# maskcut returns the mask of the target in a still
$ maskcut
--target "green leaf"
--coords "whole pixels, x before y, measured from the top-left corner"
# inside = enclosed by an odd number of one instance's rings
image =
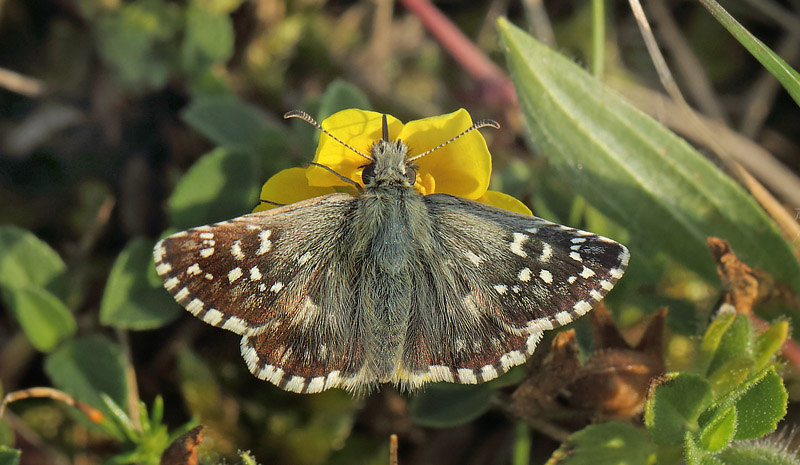
[[[2,225],[0,229],[0,287],[15,289],[29,287],[46,288],[58,296],[63,298],[66,294],[66,289],[64,285],[64,278],[66,271],[66,265],[58,254],[48,245],[26,230],[10,225]]]
[[[610,422],[599,424],[591,425],[573,434],[569,438],[553,456],[548,463],[554,465],[648,465],[655,463],[656,448],[642,431],[632,425],[618,422]]]
[[[250,212],[257,203],[257,172],[255,164],[250,156],[223,148],[219,148],[205,155],[195,163],[179,182],[168,201],[168,211],[172,227],[180,230],[228,219]]]
[[[655,443],[662,445],[671,445],[678,444],[684,441],[684,431],[697,429],[696,422],[701,413],[710,405],[712,399],[710,385],[706,380],[696,374],[686,373],[667,374],[652,387],[645,408],[645,422],[649,435]]]
[[[186,11],[186,31],[182,50],[184,66],[190,70],[199,70],[210,65],[215,62],[224,62],[230,59],[233,53],[234,43],[234,32],[231,18],[226,14],[218,14],[196,3],[191,3]]]
[[[736,314],[733,312],[726,312],[718,315],[711,323],[704,334],[701,342],[700,349],[696,363],[695,363],[697,371],[702,374],[707,374],[710,365],[715,356],[724,335],[736,319]]]
[[[18,465],[21,453],[21,451],[17,449],[13,449],[5,446],[0,446],[0,465]]]
[[[786,414],[788,395],[781,378],[774,369],[768,369],[765,374],[740,397],[736,403],[736,407],[738,418],[738,424],[735,439],[740,440],[761,437],[777,429],[777,424]]]
[[[768,71],[774,75],[796,102],[800,105],[800,74],[768,47],[759,40],[739,23],[718,3],[714,0],[700,0],[700,2]]]
[[[81,401],[101,410],[109,417],[112,413],[100,397],[100,393],[105,393],[119,405],[126,405],[127,390],[125,380],[125,366],[120,348],[101,335],[91,335],[69,341],[45,358],[44,369],[55,386]],[[120,431],[107,419],[102,425],[111,433],[120,438]]]
[[[720,409],[714,416],[708,424],[704,426],[700,433],[700,442],[705,450],[713,452],[717,452],[723,449],[729,445],[733,439],[736,432],[737,422],[737,413],[735,408],[730,407],[726,409]]]
[[[787,443],[782,444],[777,440],[769,441],[738,441],[731,444],[731,446],[719,453],[718,456],[726,465],[800,465],[800,459],[795,451],[795,447]]]
[[[715,351],[707,372],[711,375],[721,367],[730,361],[739,358],[751,358],[752,327],[746,315],[737,315],[733,322],[723,334]]]
[[[25,289],[3,289],[3,299],[11,309],[31,344],[38,350],[42,352],[49,352],[55,349],[58,344],[72,336],[76,330],[77,326],[74,316],[62,301],[46,290],[39,288],[29,288]]]
[[[778,277],[785,277],[796,290],[800,290],[800,266],[791,249],[768,216],[746,192],[687,143],[654,120],[633,107],[570,60],[556,53],[501,17],[498,24],[508,66],[515,85],[531,142],[570,183],[575,192],[582,195],[604,214],[617,223],[628,227],[636,247],[662,250],[713,283],[718,279],[706,243],[706,236],[722,237],[729,241],[741,259]]]
[[[711,453],[702,448],[697,439],[691,431],[686,431],[684,439],[686,465],[726,465]]]
[[[317,114],[317,118],[320,122],[335,113],[342,110],[354,108],[365,110],[370,110],[371,106],[367,96],[356,86],[340,79],[336,79],[328,85],[322,97]]]
[[[460,385],[444,383],[438,383],[431,386],[411,399],[409,407],[411,418],[414,423],[421,426],[440,428],[451,427],[467,423],[477,418],[485,413],[491,405],[491,398],[495,390],[486,384],[476,385]]]
[[[120,254],[112,267],[104,292],[100,310],[100,320],[102,324],[123,329],[141,330],[158,328],[172,321],[182,312],[162,286],[154,287],[148,278],[149,273],[155,274],[152,251],[153,243],[147,239],[137,238],[131,241]]]
[[[714,397],[717,398],[726,394],[739,387],[750,377],[751,373],[757,372],[754,368],[754,364],[751,359],[742,357],[743,358],[736,358],[727,362],[714,372],[708,379],[711,384]]]
[[[783,345],[789,335],[789,321],[781,321],[772,325],[765,331],[757,337],[753,351],[753,355],[755,360],[755,370],[760,370],[766,367],[776,355]]]
[[[209,95],[196,97],[181,113],[182,120],[216,144],[237,151],[243,151],[262,158],[272,160],[280,160],[287,149],[285,129],[271,122],[258,107],[241,101],[231,95]]]

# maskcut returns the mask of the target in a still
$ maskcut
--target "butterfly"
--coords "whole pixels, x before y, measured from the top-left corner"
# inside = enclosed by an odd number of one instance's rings
[[[286,390],[299,393],[315,393],[335,387],[362,394],[388,382],[410,392],[428,382],[477,383],[488,381],[527,361],[545,331],[564,325],[587,313],[612,289],[629,262],[627,247],[601,236],[439,192],[424,196],[415,190],[415,161],[475,129],[499,124],[488,120],[479,121],[454,138],[415,156],[403,141],[389,139],[385,114],[382,135],[365,154],[338,139],[303,112],[294,111],[284,116],[302,118],[365,159],[361,183],[336,174],[356,187],[359,194],[335,193],[181,232],[161,240],[154,248],[155,268],[175,300],[206,323],[241,335],[241,352],[251,373]]]

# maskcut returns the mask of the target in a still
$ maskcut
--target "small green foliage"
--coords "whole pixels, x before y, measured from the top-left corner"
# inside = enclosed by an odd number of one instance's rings
[[[546,465],[654,465],[656,461],[656,448],[649,440],[644,432],[630,424],[615,422],[609,422],[601,424],[591,425],[573,434],[569,438],[552,457]]]
[[[727,447],[734,438],[736,432],[737,420],[737,410],[733,406],[726,409],[719,409],[705,426],[701,432],[700,439],[703,449],[712,452],[717,452]]]
[[[675,373],[664,377],[652,390],[645,411],[645,422],[649,435],[656,444],[665,445],[671,445],[678,444],[683,441],[685,429],[696,430],[697,426],[696,422],[700,415],[709,405],[712,399],[710,386],[708,382],[698,375],[690,373]]]
[[[249,155],[223,148],[218,148],[205,155],[193,165],[191,169],[182,177],[168,201],[168,210],[172,226],[179,230],[228,219],[250,212],[257,201],[258,182],[257,177],[258,171],[253,160]]]
[[[439,383],[430,386],[412,398],[409,407],[410,413],[414,423],[423,426],[442,428],[449,427],[466,423],[478,417],[487,411],[491,405],[491,400],[494,390],[488,383],[475,386]]]
[[[62,301],[46,290],[39,288],[29,288],[25,289],[11,289],[3,290],[3,299],[13,311],[16,318],[33,346],[38,350],[44,352],[49,352],[55,349],[59,343],[71,337],[77,326],[74,316]]]
[[[135,238],[128,244],[115,261],[108,278],[100,308],[100,320],[102,324],[122,329],[140,330],[158,328],[175,319],[182,311],[164,290],[160,282],[153,284],[148,278],[148,274],[155,274],[154,263],[152,258],[153,242],[143,238]]]
[[[121,407],[109,396],[101,394],[104,403],[111,416],[112,421],[124,434],[128,443],[127,451],[113,457],[105,464],[112,465],[125,465],[129,464],[158,465],[165,450],[175,439],[196,425],[192,422],[185,424],[171,433],[163,422],[163,400],[160,396],[156,397],[149,413],[146,406],[143,402],[139,402],[137,414],[140,427],[136,428],[133,422]]]
[[[66,271],[66,265],[58,254],[48,245],[29,232],[11,225],[2,225],[0,229],[0,287],[4,289],[37,288],[46,289],[60,297],[64,297],[64,279]]]
[[[18,465],[21,453],[21,451],[19,450],[0,445],[0,465]]]
[[[795,447],[789,440],[783,439],[767,439],[769,440],[747,441],[742,441],[734,442],[731,446],[724,450],[719,455],[720,459],[727,465],[800,465],[800,458],[795,452]]]
[[[103,411],[106,415],[111,414],[101,396],[106,395],[120,405],[124,405],[127,394],[124,363],[121,350],[118,346],[99,334],[95,334],[68,341],[46,357],[44,369],[54,385],[79,400]],[[120,431],[107,419],[102,425],[109,432],[120,438]]]

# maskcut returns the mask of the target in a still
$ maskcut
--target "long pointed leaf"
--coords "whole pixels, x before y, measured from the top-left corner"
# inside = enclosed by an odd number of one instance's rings
[[[716,280],[715,268],[706,244],[706,236],[722,237],[729,241],[742,259],[800,290],[800,267],[789,246],[766,214],[742,188],[683,140],[649,117],[628,104],[620,97],[571,61],[538,42],[523,31],[501,18],[498,23],[510,73],[515,85],[532,143],[571,184],[572,188],[605,214],[630,230],[634,245],[644,249],[664,251],[709,281]]]

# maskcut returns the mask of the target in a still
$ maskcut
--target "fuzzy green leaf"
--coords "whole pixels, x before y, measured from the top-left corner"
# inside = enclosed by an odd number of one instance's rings
[[[754,372],[754,364],[752,360],[748,358],[742,357],[730,360],[714,372],[708,379],[711,384],[714,397],[717,398],[726,394],[742,385],[750,376]]]
[[[148,274],[155,273],[152,252],[153,243],[147,239],[137,238],[131,241],[120,254],[112,267],[104,292],[100,310],[100,320],[102,324],[122,329],[142,330],[158,328],[174,320],[181,312],[180,308],[161,286],[154,287],[148,278]]]
[[[633,107],[566,57],[556,53],[501,17],[498,24],[509,70],[517,92],[530,141],[571,184],[572,189],[583,196],[604,214],[630,230],[634,247],[649,248],[657,247],[713,283],[718,279],[706,242],[706,236],[718,236],[727,239],[743,260],[789,282],[796,290],[800,290],[800,266],[789,245],[766,214],[742,188],[683,140],[654,120]]]
[[[233,53],[234,43],[234,35],[233,24],[229,15],[216,13],[196,2],[189,5],[186,11],[186,31],[182,50],[184,66],[191,70],[199,70],[215,62],[223,62],[229,60]]]
[[[172,226],[179,230],[223,220],[249,213],[257,203],[257,171],[253,159],[245,154],[223,148],[218,148],[199,159],[182,178],[168,200],[168,211]]]
[[[700,443],[705,450],[713,452],[717,452],[723,449],[729,445],[733,439],[736,432],[737,422],[737,413],[735,408],[731,407],[725,409],[720,409],[710,421],[705,425],[700,433]]]
[[[21,453],[21,451],[17,449],[13,449],[5,446],[0,446],[0,465],[18,465]]]
[[[495,391],[488,384],[475,385],[461,385],[442,383],[438,383],[427,388],[411,399],[409,409],[412,420],[416,425],[440,428],[451,427],[468,423],[486,412],[491,405],[491,397]]]
[[[20,288],[31,287],[46,288],[62,299],[65,295],[64,277],[66,270],[66,265],[58,254],[48,245],[26,230],[10,225],[2,225],[0,229],[0,287],[7,288]]]
[[[76,330],[77,324],[73,315],[63,302],[45,289],[37,288],[25,288],[21,289],[3,289],[3,299],[11,309],[31,344],[38,350],[44,352],[49,352],[55,349],[58,344],[72,336]]]
[[[721,367],[732,360],[740,358],[751,358],[751,343],[753,338],[752,327],[746,315],[736,315],[736,317],[724,333],[719,341],[708,369],[708,374],[712,375]]]
[[[286,158],[282,156],[287,150],[286,129],[270,121],[261,109],[251,104],[243,102],[230,95],[204,95],[194,99],[181,114],[182,120],[216,144],[233,150],[246,152],[261,160],[275,170],[284,167],[281,162]]]
[[[710,385],[706,380],[696,374],[686,373],[667,374],[652,387],[645,408],[645,422],[649,435],[655,443],[662,445],[672,445],[681,443],[684,439],[684,431],[697,428],[696,422],[701,413],[710,405],[712,398]]]
[[[726,465],[720,460],[716,458],[713,454],[702,447],[693,433],[688,430],[685,434],[684,441],[685,463],[688,465]]]
[[[794,446],[789,443],[789,439],[784,438],[782,439],[774,439],[767,441],[741,441],[733,442],[730,447],[720,452],[717,456],[727,465],[800,465],[800,459],[794,450]]]
[[[768,71],[774,75],[796,102],[800,105],[800,74],[768,47],[759,40],[738,22],[718,3],[714,0],[700,0],[700,2]]]
[[[119,405],[126,405],[127,390],[125,380],[125,367],[120,347],[100,335],[91,335],[69,341],[47,357],[43,368],[55,386],[79,400],[103,411],[110,418],[111,412],[100,397],[100,393],[105,393]],[[121,432],[107,419],[103,424],[109,432],[118,436]]]
[[[765,374],[740,397],[736,403],[738,423],[735,439],[740,440],[761,437],[777,429],[777,424],[786,414],[788,395],[781,378],[774,369],[768,369]]]
[[[697,359],[695,363],[697,371],[702,374],[707,374],[709,366],[714,358],[718,348],[724,335],[733,323],[737,315],[733,312],[727,312],[718,315],[711,323],[706,330],[701,341],[700,350]]]
[[[766,367],[772,360],[781,348],[788,337],[790,328],[788,321],[780,321],[770,326],[768,329],[758,336],[754,344],[753,355],[755,359],[755,370],[760,370]]]
[[[547,464],[570,465],[649,465],[655,463],[656,446],[650,442],[644,432],[630,424],[614,422],[600,424],[591,425],[573,434],[569,438],[553,456]]]

